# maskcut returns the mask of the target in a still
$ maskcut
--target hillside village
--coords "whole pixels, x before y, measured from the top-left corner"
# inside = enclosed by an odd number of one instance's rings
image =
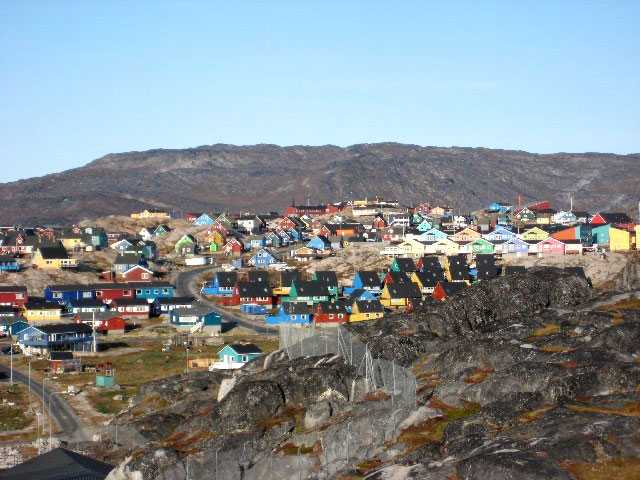
[[[478,282],[514,275],[536,265],[554,265],[587,280],[596,288],[609,285],[621,271],[634,251],[640,250],[640,225],[626,214],[611,212],[554,211],[549,201],[517,206],[499,201],[470,214],[425,204],[402,206],[398,202],[366,199],[327,205],[288,205],[284,213],[191,212],[178,219],[161,209],[151,208],[123,217],[112,216],[68,226],[4,226],[0,235],[0,334],[4,340],[3,352],[21,369],[34,363],[34,377],[48,381],[62,393],[66,387],[85,389],[88,396],[69,399],[74,409],[93,427],[108,411],[109,419],[133,401],[142,382],[180,371],[186,354],[187,369],[231,372],[277,348],[278,331],[282,349],[283,327],[290,336],[292,329],[334,329],[341,325],[370,322],[447,301]],[[158,369],[141,377],[120,393],[110,390],[135,373],[138,362],[160,355],[173,359],[169,370]]]

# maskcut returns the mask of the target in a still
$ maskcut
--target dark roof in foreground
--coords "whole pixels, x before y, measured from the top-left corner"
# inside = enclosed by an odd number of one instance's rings
[[[114,466],[63,448],[57,448],[26,461],[0,473],[0,480],[59,480],[71,478],[80,478],[103,479],[113,470]]]
[[[250,344],[233,344],[227,345],[231,348],[238,354],[243,354],[262,353],[262,350],[254,344],[248,343]]]

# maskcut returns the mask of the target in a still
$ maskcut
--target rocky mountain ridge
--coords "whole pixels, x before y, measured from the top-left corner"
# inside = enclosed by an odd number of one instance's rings
[[[408,203],[427,201],[466,210],[475,210],[497,200],[516,202],[519,194],[524,202],[550,198],[558,208],[569,208],[569,198],[574,197],[574,207],[592,210],[607,210],[636,204],[640,154],[620,155],[601,153],[567,154],[535,154],[519,151],[454,147],[428,147],[391,143],[355,145],[343,148],[335,146],[299,146],[281,147],[274,145],[237,146],[220,144],[195,148],[109,154],[82,167],[58,173],[0,185],[0,222],[5,223],[66,223],[113,214],[126,214],[155,206],[175,211],[282,211],[293,197],[298,203],[330,202],[375,195]]]
[[[272,478],[324,480],[353,479],[395,480],[478,479],[591,480],[599,478],[634,478],[640,467],[640,364],[637,357],[640,340],[640,308],[596,308],[587,279],[555,268],[533,268],[521,273],[474,285],[444,303],[432,303],[411,314],[389,316],[379,320],[348,325],[349,331],[368,344],[374,357],[392,359],[415,374],[415,405],[400,404],[398,392],[368,389],[361,372],[338,355],[307,356],[290,360],[282,350],[250,363],[232,376],[203,372],[158,380],[142,389],[129,408],[115,421],[134,429],[147,440],[128,450],[104,441],[93,453],[118,464],[109,480],[178,479],[191,478],[241,480]]]

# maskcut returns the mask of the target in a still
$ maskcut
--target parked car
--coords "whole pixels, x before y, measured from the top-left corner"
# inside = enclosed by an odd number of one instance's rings
[[[1,353],[4,355],[8,355],[11,354],[12,347],[10,346],[4,346],[6,347],[2,347]],[[13,350],[13,354],[19,354],[20,352],[20,350],[14,347]]]

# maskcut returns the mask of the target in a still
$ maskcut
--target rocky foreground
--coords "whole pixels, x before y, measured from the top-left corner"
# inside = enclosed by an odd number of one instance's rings
[[[587,279],[550,268],[540,268],[476,285],[444,303],[429,305],[410,315],[392,315],[378,321],[347,326],[368,344],[375,356],[392,359],[414,371],[417,381],[417,405],[398,409],[398,399],[383,391],[368,391],[363,377],[339,355],[290,359],[281,351],[247,365],[233,377],[218,373],[196,373],[163,379],[147,385],[117,420],[140,434],[147,442],[128,449],[103,441],[93,453],[118,464],[108,479],[326,479],[444,479],[451,480],[500,479],[580,480],[640,478],[640,309],[595,310]]]

